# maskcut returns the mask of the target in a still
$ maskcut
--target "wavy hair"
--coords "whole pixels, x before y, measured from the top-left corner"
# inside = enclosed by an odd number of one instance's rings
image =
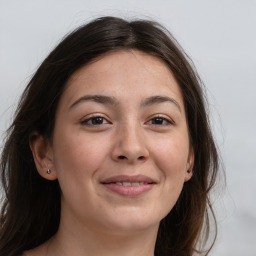
[[[44,179],[38,174],[29,145],[31,135],[36,132],[51,140],[54,128],[56,109],[69,77],[77,70],[102,55],[112,51],[135,49],[157,57],[167,65],[177,81],[183,96],[191,146],[194,150],[195,155],[193,171],[193,177],[186,183],[176,204],[170,212],[160,223],[155,250],[156,256],[190,256],[201,251],[202,254],[207,255],[212,245],[206,250],[203,246],[206,242],[210,233],[209,214],[214,215],[209,197],[209,192],[214,185],[219,167],[219,158],[209,122],[204,88],[192,62],[173,37],[166,29],[156,22],[145,20],[137,20],[129,21],[114,17],[102,17],[80,27],[65,37],[42,63],[23,92],[12,123],[7,132],[1,157],[1,176],[4,198],[0,218],[0,256],[6,256],[15,255],[16,253],[36,247],[46,241],[55,234],[58,229],[60,218],[60,200],[61,194],[58,181],[49,181]],[[216,228],[216,221],[214,217],[214,226]]]

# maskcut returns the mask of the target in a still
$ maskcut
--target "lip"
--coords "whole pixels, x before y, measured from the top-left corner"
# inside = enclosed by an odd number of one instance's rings
[[[135,197],[145,193],[146,192],[150,190],[156,185],[156,181],[155,181],[149,177],[144,175],[136,175],[132,176],[124,175],[119,175],[117,176],[113,176],[105,179],[101,181],[102,185],[109,190],[122,196]],[[137,185],[128,185],[127,184],[127,183],[133,183]],[[123,183],[126,182],[125,186],[119,183]]]
[[[149,177],[144,175],[135,175],[131,176],[127,175],[119,175],[117,176],[113,176],[102,180],[101,183],[104,184],[108,183],[123,182],[137,182],[152,183],[156,183],[156,181],[155,181]]]

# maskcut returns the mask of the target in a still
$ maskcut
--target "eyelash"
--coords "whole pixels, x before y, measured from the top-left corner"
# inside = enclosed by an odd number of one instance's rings
[[[95,126],[93,127],[100,126],[106,124],[111,124],[108,120],[100,115],[96,115],[81,121],[82,126],[83,125],[88,126]],[[160,124],[154,123],[150,123],[153,125],[158,127],[163,126],[173,125],[174,123],[173,121],[166,118],[162,116],[156,116],[150,119],[150,120],[145,123],[148,123],[153,121],[155,122],[159,121],[161,122]],[[101,121],[101,123],[97,123],[99,121]],[[94,123],[92,122],[96,121],[96,123]],[[165,123],[165,124],[162,123],[166,122]],[[101,120],[96,120],[99,119]]]
[[[96,116],[91,116],[91,117],[86,119],[82,121],[81,122],[82,125],[91,126],[98,126],[106,124],[106,123],[109,124],[110,122],[105,118],[100,115],[94,115]],[[105,119],[106,122],[104,123],[102,123],[93,124],[93,121],[97,121],[95,120],[100,119],[104,121],[102,122],[104,122]],[[90,122],[92,123],[89,123]]]
[[[147,122],[151,122],[149,121],[160,119],[162,122],[162,124],[159,124],[153,123],[151,124],[158,127],[160,126],[164,126],[173,125],[174,123],[173,121],[162,116],[156,116],[152,118]],[[164,121],[166,124],[163,124]]]

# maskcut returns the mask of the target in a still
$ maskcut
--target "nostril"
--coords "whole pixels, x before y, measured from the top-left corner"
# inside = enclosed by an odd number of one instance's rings
[[[118,158],[119,160],[128,159],[130,158],[127,158],[127,157],[123,155],[119,155]],[[139,160],[145,160],[145,157],[144,156],[140,156],[136,159]]]

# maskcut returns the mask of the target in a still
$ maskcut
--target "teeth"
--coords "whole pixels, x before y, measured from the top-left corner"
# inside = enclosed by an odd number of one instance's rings
[[[117,185],[124,186],[135,186],[144,185],[144,182],[131,182],[133,183],[129,182],[116,182]]]

